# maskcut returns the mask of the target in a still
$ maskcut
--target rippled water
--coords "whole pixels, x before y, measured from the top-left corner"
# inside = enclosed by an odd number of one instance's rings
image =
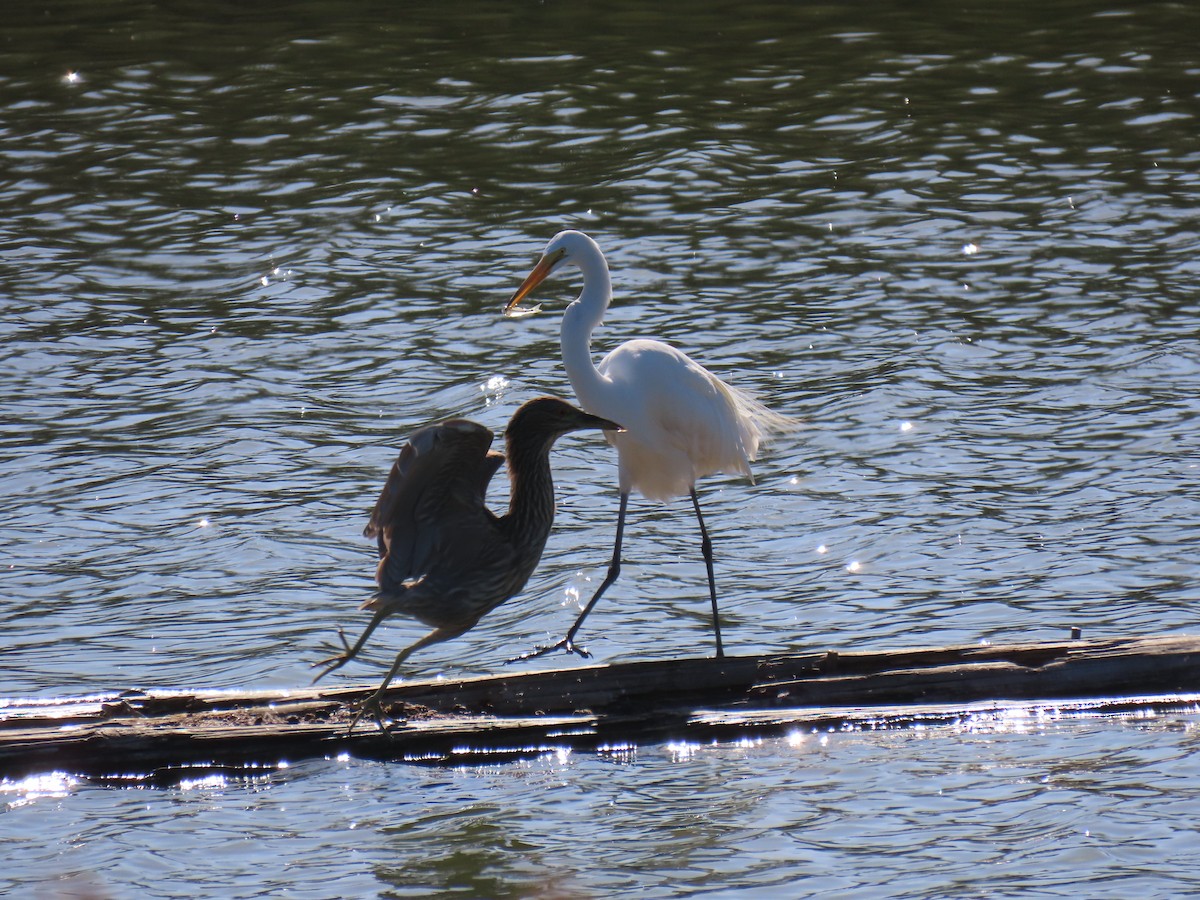
[[[1200,506],[1199,53],[1200,14],[1189,4],[1046,3],[1037,13],[991,5],[636,4],[591,8],[454,2],[428,11],[317,2],[271,7],[65,3],[8,14],[0,77],[0,492],[1,694],[46,696],[127,687],[300,686],[337,625],[357,629],[374,567],[360,528],[399,443],[414,426],[455,414],[500,428],[518,402],[545,391],[571,397],[557,354],[558,315],[578,283],[561,275],[538,291],[547,314],[512,322],[498,311],[554,232],[567,225],[593,233],[610,257],[617,299],[593,345],[599,353],[634,335],[664,337],[807,426],[763,455],[755,481],[712,478],[703,487],[731,653],[975,641],[1196,630]],[[635,754],[454,771],[348,762],[309,763],[265,780],[136,793],[61,782],[5,787],[6,887],[74,874],[116,895],[453,893],[483,896],[599,896],[641,888],[666,897],[721,886],[764,895],[791,892],[1166,894],[1198,887],[1180,840],[1196,802],[1195,719],[1077,721],[708,748],[645,748]],[[463,638],[414,656],[412,674],[495,672],[506,657],[562,632],[605,568],[616,510],[614,455],[593,436],[572,436],[555,451],[560,518],[529,587]],[[603,662],[710,652],[703,573],[687,504],[633,501],[623,574],[587,625],[586,643]],[[348,678],[367,682],[421,626],[394,621]]]

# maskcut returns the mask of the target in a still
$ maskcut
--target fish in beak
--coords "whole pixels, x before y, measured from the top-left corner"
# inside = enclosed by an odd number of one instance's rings
[[[504,315],[511,317],[530,314],[537,311],[541,307],[527,308],[522,308],[517,305],[549,276],[565,255],[566,250],[561,248],[548,255],[543,256],[507,303],[504,309]]]

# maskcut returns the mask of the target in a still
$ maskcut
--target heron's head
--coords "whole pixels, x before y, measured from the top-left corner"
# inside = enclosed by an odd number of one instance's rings
[[[505,431],[506,441],[538,439],[551,442],[561,436],[571,432],[590,429],[610,431],[621,431],[621,426],[614,422],[588,413],[558,398],[546,396],[527,401],[513,415]]]
[[[507,303],[504,310],[506,315],[512,315],[517,309],[518,304],[549,276],[566,265],[582,267],[585,262],[597,259],[604,261],[598,246],[591,238],[579,231],[568,230],[559,233],[552,238],[546,246],[537,264]]]

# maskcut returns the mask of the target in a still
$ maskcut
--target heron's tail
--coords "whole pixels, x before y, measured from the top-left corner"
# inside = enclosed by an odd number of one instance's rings
[[[377,611],[387,609],[393,611],[403,603],[409,591],[421,583],[425,576],[419,578],[406,580],[399,585],[397,589],[378,590],[360,605],[359,609]]]

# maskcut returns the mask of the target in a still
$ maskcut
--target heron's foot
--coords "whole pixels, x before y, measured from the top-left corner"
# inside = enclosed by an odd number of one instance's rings
[[[351,647],[345,636],[343,629],[338,627],[338,637],[342,645],[342,652],[337,655],[320,660],[312,664],[309,668],[326,667],[313,678],[313,685],[327,675],[343,666],[357,655],[357,650]]]
[[[539,647],[534,650],[508,660],[507,663],[512,663],[540,657],[561,650],[576,654],[583,658],[591,658],[591,653],[585,648],[576,644],[569,638],[565,638],[552,646]]]
[[[343,666],[349,661],[349,657],[343,656],[326,658],[314,663],[309,668],[325,667],[313,679],[311,683],[315,684],[327,675]]]
[[[378,691],[356,704],[358,709],[346,732],[348,738],[363,716],[369,713],[375,721],[381,732],[390,736],[393,729],[398,726],[405,724],[407,720],[403,718],[390,718],[383,708],[381,701],[382,691]]]

